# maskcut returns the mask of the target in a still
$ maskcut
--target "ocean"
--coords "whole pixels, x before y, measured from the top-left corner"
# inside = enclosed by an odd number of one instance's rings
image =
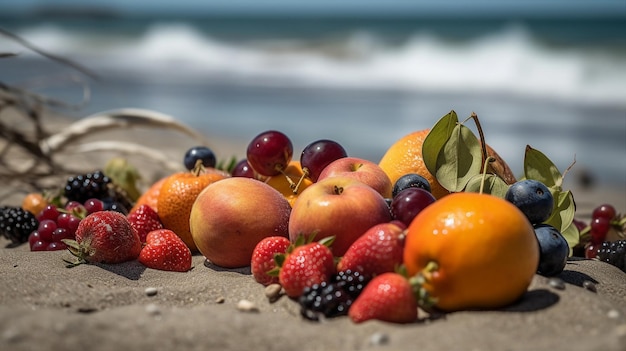
[[[414,130],[430,127],[441,117],[453,109],[462,121],[474,111],[478,115],[488,143],[504,158],[518,175],[522,172],[524,149],[527,144],[544,152],[563,171],[575,160],[572,174],[590,172],[597,181],[626,188],[626,21],[622,18],[533,18],[529,19],[441,17],[436,18],[367,16],[353,18],[327,15],[291,18],[264,16],[165,17],[123,17],[92,19],[60,18],[0,18],[0,26],[48,52],[72,60],[96,75],[95,79],[44,57],[0,35],[0,52],[18,52],[18,57],[0,59],[0,82],[26,88],[80,107],[61,111],[75,119],[110,109],[130,107],[151,109],[168,114],[206,134],[246,141],[263,131],[276,128],[291,137],[296,153],[316,139],[327,138],[340,142],[351,155],[377,161],[394,141]],[[91,96],[83,105],[83,82],[89,85]]]

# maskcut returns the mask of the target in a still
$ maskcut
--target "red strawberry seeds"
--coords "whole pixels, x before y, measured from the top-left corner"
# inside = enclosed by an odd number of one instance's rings
[[[81,221],[76,231],[76,240],[62,240],[68,246],[68,250],[79,259],[71,265],[73,265],[89,262],[94,263],[119,263],[136,259],[141,251],[141,244],[138,234],[130,224],[126,216],[118,212],[112,211],[101,211],[90,214]]]
[[[255,280],[259,283],[266,286],[275,283],[279,283],[279,277],[268,274],[268,273],[277,267],[275,259],[275,255],[280,254],[285,254],[290,244],[290,242],[288,238],[281,236],[272,236],[263,239],[258,243],[253,251],[251,262],[251,271]]]
[[[128,219],[130,223],[137,232],[142,243],[146,243],[146,237],[148,233],[154,230],[163,229],[163,226],[157,213],[153,208],[146,204],[140,206],[135,210],[128,214]]]
[[[330,249],[326,246],[317,242],[295,247],[291,253],[289,253],[280,269],[279,276],[279,281],[288,296],[292,298],[296,298],[300,296],[305,288],[329,280],[335,273],[335,266],[333,254]]]
[[[398,323],[410,323],[416,321],[418,316],[418,304],[411,285],[405,277],[400,274],[392,272],[388,272],[375,277],[364,289],[351,306],[348,313],[353,322],[360,323],[372,319],[389,322]]]
[[[185,272],[191,269],[192,259],[192,255],[190,250],[180,237],[172,231],[167,229],[161,229],[149,232],[146,238],[146,244],[141,251],[139,255],[139,262],[149,268],[167,271]]]

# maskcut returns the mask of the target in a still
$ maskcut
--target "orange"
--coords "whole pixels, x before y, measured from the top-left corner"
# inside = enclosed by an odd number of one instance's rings
[[[533,227],[521,211],[511,203],[501,198],[485,194],[460,192],[446,196],[427,207],[417,215],[408,228],[404,252],[404,264],[410,278],[420,274],[424,278],[423,289],[436,300],[435,307],[444,311],[503,307],[518,300],[527,290],[537,269],[539,260],[539,249]]]
[[[394,185],[401,176],[410,173],[415,173],[420,175],[426,179],[430,183],[432,195],[437,199],[441,198],[449,193],[436,179],[429,171],[424,163],[422,155],[422,146],[423,142],[430,130],[424,129],[406,135],[395,142],[386,152],[380,160],[379,165],[387,174]]]
[[[402,176],[409,173],[415,173],[421,175],[430,182],[432,195],[438,200],[450,192],[444,188],[430,172],[425,165],[422,154],[422,148],[424,140],[430,131],[430,129],[423,129],[406,135],[398,140],[388,149],[379,162],[379,166],[387,173],[393,184]],[[497,160],[490,164],[488,169],[490,173],[495,173],[503,179],[508,184],[513,184],[516,180],[514,175],[508,165],[487,143],[485,147],[488,155],[493,157]]]
[[[200,192],[207,186],[219,180],[227,178],[226,174],[218,172],[211,172],[198,174],[194,172],[177,172],[165,178],[159,192],[157,200],[158,215],[165,229],[169,229],[176,233],[185,243],[189,247],[192,252],[197,251],[197,247],[193,240],[190,230],[190,215],[193,204]]]
[[[138,198],[136,202],[132,208],[129,212],[133,212],[142,205],[147,205],[151,207],[154,211],[158,213],[157,203],[159,194],[162,186],[167,177],[163,177],[154,183]]]
[[[303,179],[298,188],[296,193],[292,190],[290,183],[283,174],[268,177],[264,182],[277,190],[288,200],[289,203],[293,208],[293,204],[301,192],[313,183],[308,177]],[[288,166],[284,171],[287,176],[291,179],[291,181],[297,184],[303,174],[303,171],[299,161],[290,161]]]
[[[49,203],[44,197],[42,193],[28,193],[24,198],[21,205],[22,209],[31,213],[36,216],[46,207]]]

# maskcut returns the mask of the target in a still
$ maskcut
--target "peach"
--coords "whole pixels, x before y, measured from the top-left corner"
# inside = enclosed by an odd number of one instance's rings
[[[233,177],[216,182],[206,187],[198,196],[192,207],[190,218],[190,228],[193,239],[199,251],[204,255],[207,260],[216,265],[227,268],[238,268],[250,265],[253,251],[258,242],[269,236],[283,236],[288,237],[288,224],[291,208],[290,204],[280,192],[268,185],[255,179],[240,177]]]

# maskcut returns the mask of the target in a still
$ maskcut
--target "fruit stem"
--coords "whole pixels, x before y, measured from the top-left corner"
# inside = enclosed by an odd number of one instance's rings
[[[284,166],[280,164],[276,164],[275,169],[276,170],[282,174],[284,175],[290,186],[290,187],[292,190],[296,188],[296,183],[286,174]]]
[[[430,314],[432,314],[435,312],[433,308],[437,302],[437,298],[430,295],[428,291],[424,288],[424,284],[429,280],[432,279],[432,273],[438,270],[439,266],[435,261],[429,261],[427,265],[419,272],[414,276],[409,278],[409,282],[412,288],[413,288],[413,292],[417,300],[419,307]]]
[[[474,121],[476,125],[479,135],[479,139],[480,141],[483,158],[483,162],[486,162],[488,157],[487,152],[485,139],[483,130],[482,129],[480,122],[476,113],[472,112],[470,116]]]
[[[300,186],[304,179],[304,178],[308,177],[310,173],[307,167],[303,167],[305,168],[302,168],[303,173],[302,175],[299,179],[295,186],[291,187],[294,194],[298,194],[298,190]]]
[[[203,161],[201,159],[197,159],[193,169],[191,171],[195,176],[199,176],[205,169],[203,165]]]
[[[488,167],[490,162],[494,162],[496,159],[493,157],[489,156],[485,161],[484,165],[483,166],[482,177],[479,192],[479,194],[483,194],[484,186],[486,179],[486,175]]]

